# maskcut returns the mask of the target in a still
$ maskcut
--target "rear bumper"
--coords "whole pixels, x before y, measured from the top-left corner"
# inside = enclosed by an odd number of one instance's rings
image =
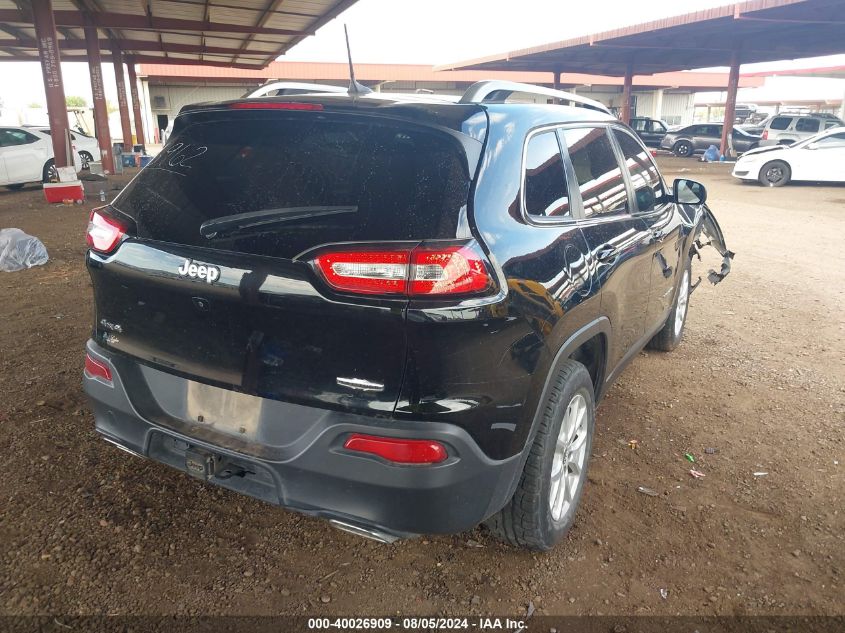
[[[293,510],[399,536],[427,533],[453,533],[470,529],[500,509],[512,494],[522,463],[519,455],[505,460],[490,460],[463,429],[449,424],[398,421],[268,400],[203,385],[140,365],[88,341],[88,353],[111,369],[112,384],[84,373],[83,384],[94,411],[96,430],[108,440],[137,454],[187,472],[186,455],[198,453],[211,455],[231,467],[228,473],[203,477],[209,482]],[[389,463],[377,457],[352,453],[342,448],[347,435],[358,432],[393,437],[437,440],[446,446],[450,457],[438,465],[402,466]],[[243,417],[243,421],[199,420],[188,418],[198,394],[210,394],[210,400],[228,417]],[[235,411],[227,394],[241,403],[252,397],[254,406]]]

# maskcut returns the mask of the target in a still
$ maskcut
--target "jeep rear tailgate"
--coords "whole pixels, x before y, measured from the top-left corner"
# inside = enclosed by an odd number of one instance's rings
[[[103,213],[126,226],[126,239],[112,253],[89,252],[88,262],[96,296],[96,340],[100,344],[162,370],[267,398],[391,414],[402,380],[406,346],[404,326],[406,300],[346,295],[330,290],[303,253],[321,245],[353,241],[412,241],[455,237],[465,216],[471,169],[461,143],[454,136],[426,126],[359,115],[304,111],[245,111],[200,113],[183,121],[162,153],[149,164]]]

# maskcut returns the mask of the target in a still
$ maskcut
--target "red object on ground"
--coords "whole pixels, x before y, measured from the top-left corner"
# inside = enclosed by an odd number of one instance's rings
[[[69,199],[80,203],[85,201],[84,189],[82,181],[76,181],[53,183],[44,183],[43,187],[45,196],[48,203],[61,203],[65,200]]]

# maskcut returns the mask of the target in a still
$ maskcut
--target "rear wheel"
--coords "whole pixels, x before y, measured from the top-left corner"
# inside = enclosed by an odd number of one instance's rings
[[[761,184],[765,186],[774,187],[778,187],[786,185],[791,180],[791,170],[788,164],[782,161],[777,160],[765,164],[761,169],[758,177]]]
[[[688,141],[682,140],[675,143],[673,147],[673,151],[676,156],[681,157],[687,157],[692,156],[693,150],[692,144]]]
[[[42,182],[46,183],[53,182],[58,182],[58,171],[55,165],[54,159],[49,159],[45,164],[43,169],[42,176]]]
[[[571,359],[566,361],[556,375],[550,394],[541,406],[543,416],[515,493],[506,506],[484,524],[499,539],[514,545],[536,550],[549,550],[562,539],[572,526],[584,486],[595,425],[595,407],[592,380],[585,366]]]
[[[690,262],[688,261],[681,278],[672,309],[663,327],[648,343],[648,347],[661,351],[672,351],[682,342],[687,313],[690,290]]]

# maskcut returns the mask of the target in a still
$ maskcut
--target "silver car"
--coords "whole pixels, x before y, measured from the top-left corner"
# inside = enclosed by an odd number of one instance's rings
[[[794,114],[786,113],[773,116],[764,121],[760,146],[783,145],[790,145],[796,142],[813,136],[825,130],[843,125],[842,121],[836,116],[828,114]]]

